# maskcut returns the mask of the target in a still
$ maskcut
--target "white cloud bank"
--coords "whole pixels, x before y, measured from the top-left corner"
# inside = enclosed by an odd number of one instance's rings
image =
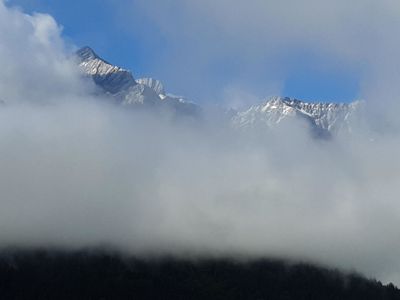
[[[304,259],[363,272],[368,275],[400,283],[398,252],[399,247],[400,207],[399,200],[400,162],[397,158],[400,148],[400,137],[394,129],[388,134],[377,135],[372,143],[362,131],[349,139],[345,137],[330,141],[314,141],[303,128],[300,120],[271,132],[245,135],[222,127],[184,125],[158,119],[154,116],[119,110],[89,96],[89,87],[83,82],[66,54],[58,26],[49,15],[28,16],[0,4],[0,96],[7,102],[0,110],[0,245],[80,247],[110,244],[132,253],[174,253],[180,255],[191,253],[215,255],[238,254],[254,257],[273,256]]]
[[[57,98],[61,98],[84,93],[85,87],[72,61],[66,57],[65,45],[60,36],[60,28],[51,16],[43,14],[26,15],[15,9],[7,8],[1,0],[0,3],[0,64],[1,68],[0,77],[0,88],[1,94],[0,99],[7,102],[30,102],[35,103]]]

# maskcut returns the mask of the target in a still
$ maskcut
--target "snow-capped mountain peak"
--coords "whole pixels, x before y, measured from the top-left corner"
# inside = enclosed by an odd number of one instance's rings
[[[161,81],[157,80],[153,78],[141,78],[136,80],[136,81],[138,84],[142,84],[147,86],[154,90],[158,95],[166,95],[164,87]]]
[[[85,75],[91,77],[95,83],[105,94],[115,100],[116,104],[134,106],[145,106],[167,109],[181,115],[197,115],[200,110],[199,106],[181,97],[166,93],[162,82],[153,78],[142,78],[135,80],[131,72],[120,67],[110,64],[99,56],[89,47],[84,47],[77,52],[80,68]],[[254,127],[267,128],[273,127],[285,120],[296,117],[306,121],[318,135],[332,134],[342,130],[351,132],[351,122],[352,117],[359,107],[361,102],[344,103],[308,102],[286,97],[272,97],[258,105],[254,105],[245,110],[229,114],[231,123],[233,127],[245,129]]]
[[[130,72],[122,68],[115,66],[100,58],[90,47],[85,47],[77,51],[77,55],[79,59],[79,66],[83,72],[85,74],[93,78],[94,82],[100,87],[107,93],[116,96],[120,96],[121,91],[126,90],[133,87],[137,84],[135,80]]]
[[[117,104],[133,106],[154,106],[174,111],[192,115],[198,113],[199,107],[191,102],[186,101],[181,97],[176,97],[166,93],[163,84],[158,80],[151,78],[143,78],[135,80],[131,72],[122,68],[109,63],[96,54],[94,50],[89,47],[85,47],[77,51],[78,63],[81,70],[86,76],[91,77],[96,85],[103,91],[106,96],[110,96]]]
[[[100,57],[95,53],[93,49],[87,46],[85,46],[77,51],[77,56],[83,60],[100,59]]]
[[[320,102],[312,103],[286,97],[273,97],[259,105],[254,105],[246,110],[238,112],[232,117],[232,121],[235,127],[244,128],[254,127],[259,125],[270,127],[275,126],[287,118],[295,117],[300,117],[309,121],[316,128],[328,132],[333,133],[343,129],[350,131],[350,121],[351,117],[359,107],[361,102],[357,101],[350,103],[330,103]]]

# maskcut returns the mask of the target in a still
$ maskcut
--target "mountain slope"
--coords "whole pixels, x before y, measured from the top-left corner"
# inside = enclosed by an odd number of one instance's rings
[[[183,98],[166,93],[162,83],[152,78],[143,78],[135,80],[131,72],[122,68],[113,65],[102,59],[89,47],[85,47],[77,51],[78,63],[81,70],[85,75],[92,78],[94,82],[104,94],[114,99],[117,104],[138,107],[148,106],[159,109],[167,110],[174,113],[195,116],[199,114],[200,108],[193,103],[188,101]]]
[[[309,103],[298,100],[285,97],[273,97],[259,105],[255,105],[243,111],[238,112],[232,116],[232,122],[235,127],[240,128],[250,128],[262,126],[267,127],[272,127],[288,119],[296,117],[306,120],[311,126],[323,132],[336,133],[343,130],[347,132],[351,132],[351,122],[354,115],[359,109],[361,102],[358,101],[350,103]]]
[[[118,105],[139,106],[144,106],[171,111],[178,115],[198,116],[201,110],[199,106],[181,97],[166,93],[161,81],[151,78],[142,78],[135,80],[131,72],[111,64],[101,58],[89,47],[85,47],[76,52],[79,59],[79,66],[85,75],[91,77],[104,94],[110,96]],[[351,123],[354,116],[361,106],[361,102],[343,103],[310,103],[285,97],[274,97],[261,104],[252,106],[244,110],[231,113],[230,121],[233,127],[243,129],[256,128],[271,128],[286,120],[297,118],[305,121],[316,136],[326,136],[343,131],[348,133],[352,131]]]

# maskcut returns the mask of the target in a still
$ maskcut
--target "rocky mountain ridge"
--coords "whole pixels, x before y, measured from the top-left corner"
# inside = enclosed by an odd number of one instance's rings
[[[295,117],[303,119],[320,130],[331,133],[336,133],[343,130],[351,133],[351,122],[353,117],[363,103],[360,101],[356,101],[349,103],[327,103],[321,102],[311,103],[285,97],[272,97],[261,104],[252,106],[245,110],[239,111],[232,117],[232,121],[235,127],[242,128],[248,128],[260,126],[272,127],[288,119]]]
[[[197,116],[201,110],[199,106],[183,98],[166,93],[164,86],[161,81],[151,78],[145,78],[135,79],[130,71],[113,65],[102,59],[90,47],[84,47],[77,52],[79,67],[85,75],[91,77],[96,85],[107,95],[111,97],[119,105],[162,107],[173,111],[178,114]],[[351,120],[363,102],[357,101],[350,103],[313,103],[285,97],[272,97],[264,102],[240,111],[230,111],[229,121],[233,127],[245,129],[262,126],[269,128],[277,125],[282,122],[296,117],[307,121],[313,129],[323,134],[331,134],[344,130],[351,133]]]
[[[196,115],[199,111],[199,107],[195,104],[181,97],[166,93],[164,88],[161,82],[152,78],[147,78],[135,79],[130,71],[124,69],[113,65],[101,58],[89,47],[84,47],[76,52],[78,59],[78,65],[84,75],[91,77],[98,88],[107,96],[114,100],[118,105],[131,106],[135,107],[142,106],[165,109],[178,114],[183,113],[189,115]]]

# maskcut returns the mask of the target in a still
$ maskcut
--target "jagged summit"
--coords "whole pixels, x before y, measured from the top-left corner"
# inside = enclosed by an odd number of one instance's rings
[[[262,125],[270,127],[280,123],[284,120],[293,117],[300,117],[311,122],[316,128],[333,133],[343,129],[350,131],[350,119],[360,105],[361,101],[357,101],[350,103],[328,103],[320,102],[312,103],[286,97],[273,97],[268,99],[264,102],[258,105],[254,105],[246,110],[238,112],[232,117],[232,121],[235,127],[245,128],[258,126]]]
[[[149,87],[154,90],[157,94],[162,95],[166,95],[164,87],[161,81],[157,80],[153,78],[141,78],[136,80],[137,82],[137,83],[145,85]]]
[[[99,59],[100,57],[95,53],[93,49],[88,46],[84,46],[86,47],[83,47],[76,52],[77,56],[83,60]]]
[[[105,95],[110,96],[117,104],[133,106],[143,105],[160,107],[187,114],[197,114],[199,109],[197,105],[186,101],[181,98],[166,94],[163,84],[158,80],[151,78],[143,78],[135,80],[131,72],[120,67],[111,64],[98,56],[92,48],[86,46],[77,51],[76,54],[79,60],[79,67],[85,75],[91,77],[96,85],[103,91]]]
[[[137,84],[131,73],[128,71],[119,67],[113,65],[102,59],[89,47],[85,47],[77,51],[77,55],[80,60],[79,65],[81,69],[86,75],[91,76],[96,84],[106,93],[114,96],[119,98],[121,92],[133,87]]]
[[[114,99],[117,104],[133,106],[144,106],[166,108],[179,114],[188,115],[196,115],[200,110],[199,106],[183,98],[166,93],[162,82],[153,78],[142,78],[135,80],[131,72],[120,67],[111,64],[99,57],[91,47],[84,47],[76,52],[79,59],[79,66],[84,74],[92,78],[96,85],[107,95]],[[230,122],[235,128],[244,128],[261,127],[267,128],[275,126],[284,120],[296,117],[307,121],[318,134],[333,133],[343,130],[351,133],[351,119],[360,106],[360,102],[340,103],[318,102],[314,103],[286,97],[272,97],[258,105],[254,105],[244,110],[229,113]]]

